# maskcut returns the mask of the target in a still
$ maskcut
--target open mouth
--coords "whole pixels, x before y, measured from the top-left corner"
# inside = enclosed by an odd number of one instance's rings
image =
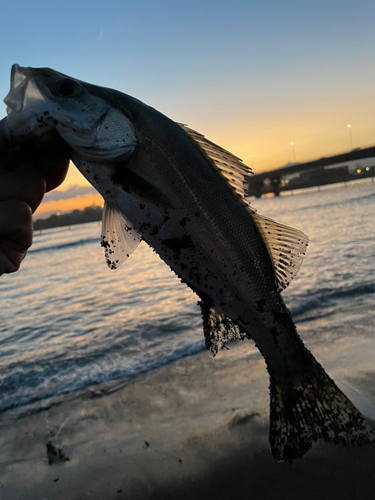
[[[31,68],[27,68],[14,64],[11,71],[11,86],[10,91],[4,100],[7,107],[7,118],[5,126],[5,131],[8,139],[17,142],[21,142],[33,135],[41,135],[56,125],[51,121],[47,124],[44,119],[44,110],[48,107],[47,100],[43,94],[39,90],[34,78]]]
[[[30,76],[30,70],[27,68],[23,68],[16,64],[13,64],[11,72],[11,87],[9,92],[7,96],[5,97],[4,102],[7,106],[7,114],[9,115],[12,111],[17,112],[22,110],[25,97],[26,90]]]
[[[26,68],[22,67],[17,64],[13,64],[11,72],[11,86],[10,91],[4,100],[4,101],[7,106],[7,112],[9,116],[13,112],[20,112],[27,106],[45,100],[44,96],[39,91],[33,77],[31,68]]]

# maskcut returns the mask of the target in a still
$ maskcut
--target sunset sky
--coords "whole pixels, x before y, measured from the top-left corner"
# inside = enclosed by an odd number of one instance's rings
[[[60,2],[20,0],[4,4],[1,9],[0,28],[0,95],[4,98],[8,91],[11,65],[16,62],[24,66],[49,67],[88,82],[117,89],[134,96],[159,110],[174,120],[185,123],[241,158],[257,172],[279,167],[293,160],[291,141],[295,143],[296,160],[301,162],[350,150],[348,123],[352,125],[353,148],[375,145],[375,66],[374,62],[375,32],[374,28],[375,4],[373,0],[317,0],[313,2],[269,0],[258,2],[250,0],[184,0],[92,1],[80,0]],[[47,196],[39,212],[62,211],[100,203],[100,199],[73,166],[65,183],[56,191]]]

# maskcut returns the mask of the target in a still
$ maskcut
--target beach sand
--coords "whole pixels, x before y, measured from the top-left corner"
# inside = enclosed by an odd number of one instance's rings
[[[213,358],[206,352],[179,360],[121,384],[93,387],[90,391],[36,404],[4,414],[0,423],[0,499],[4,500],[163,499],[248,499],[253,498],[287,500],[302,499],[375,499],[375,444],[361,447],[344,447],[318,442],[304,458],[291,464],[276,463],[270,454],[268,440],[268,381],[264,362],[251,343],[246,341],[230,345],[230,349]],[[362,377],[353,394],[361,392],[360,404],[366,400],[368,407],[373,407],[375,396],[372,391],[374,375],[369,373],[367,379]],[[61,460],[49,465],[46,445],[49,441],[70,460]],[[314,349],[324,357],[324,345]],[[340,377],[340,369],[332,367],[333,375]]]

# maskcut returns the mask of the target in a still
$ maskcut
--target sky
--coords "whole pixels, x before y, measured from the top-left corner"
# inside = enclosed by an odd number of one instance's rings
[[[0,95],[3,99],[9,91],[10,70],[13,63],[35,67],[49,67],[78,79],[123,91],[154,107],[174,120],[187,124],[221,146],[238,156],[257,173],[279,167],[293,160],[302,162],[350,150],[349,122],[353,148],[375,145],[375,28],[375,2],[371,0],[317,0],[313,2],[289,0],[205,0],[138,0],[134,3],[127,0],[67,0],[63,2],[14,0],[2,4],[0,22]],[[38,214],[69,210],[102,203],[100,198],[72,165],[65,183],[47,196]],[[1,117],[7,113],[3,104]]]

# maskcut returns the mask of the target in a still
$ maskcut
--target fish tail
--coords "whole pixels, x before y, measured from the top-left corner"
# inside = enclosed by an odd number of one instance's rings
[[[292,461],[303,456],[318,438],[322,438],[326,441],[346,445],[357,445],[369,443],[374,440],[370,427],[364,417],[344,394],[340,390],[315,359],[312,359],[312,369],[305,373],[297,383],[281,384],[271,375],[270,382],[270,443],[273,456],[278,461]]]

